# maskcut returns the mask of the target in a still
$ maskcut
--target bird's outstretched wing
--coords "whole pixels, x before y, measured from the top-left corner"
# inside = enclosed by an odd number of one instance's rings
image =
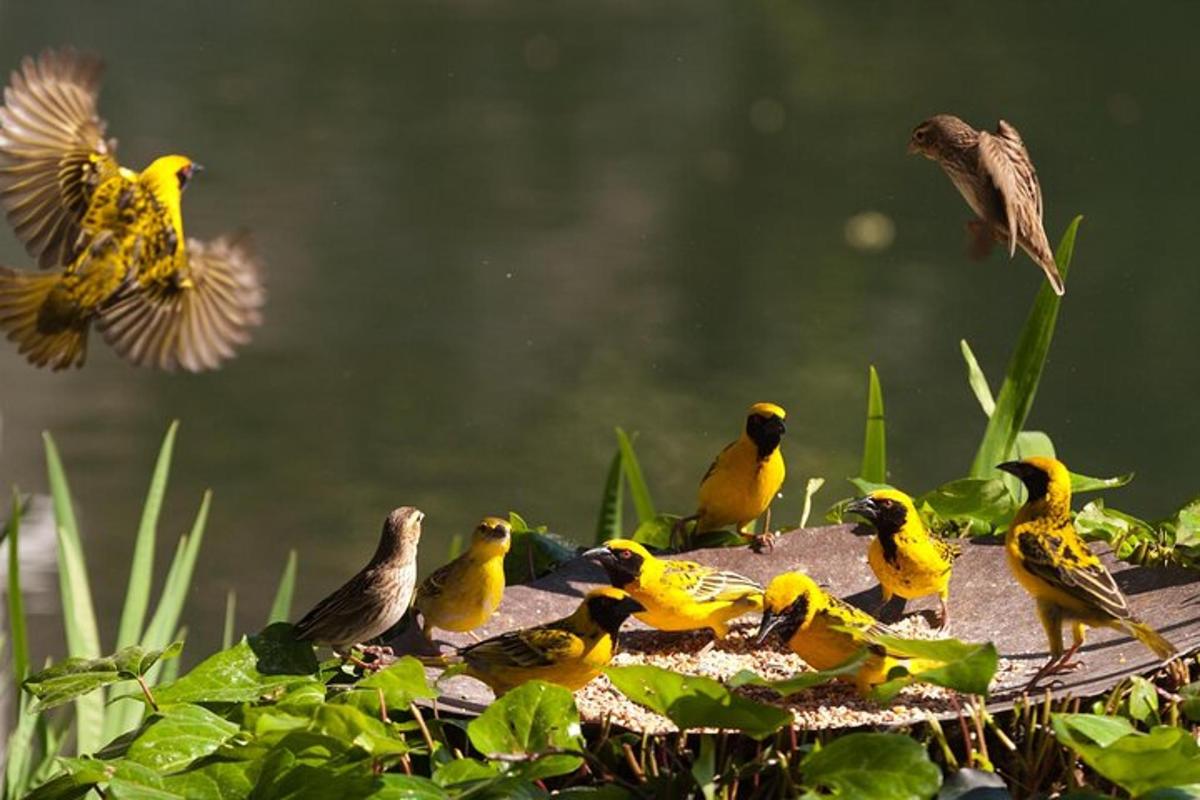
[[[246,236],[219,238],[210,242],[189,239],[186,244],[187,267],[181,273],[181,280],[143,285],[135,281],[128,282],[100,311],[99,326],[107,342],[120,354],[136,364],[154,366],[167,370],[182,369],[193,372],[215,369],[235,354],[235,347],[249,341],[250,329],[261,322],[260,310],[265,300],[258,262],[252,254]]]
[[[105,122],[98,115],[96,105],[103,65],[99,58],[68,48],[44,51],[37,59],[26,57],[4,90],[4,105],[0,109],[0,200],[16,233],[43,268],[69,264],[79,248],[80,226],[96,184],[119,169],[112,155],[116,143],[104,140]]]
[[[1023,564],[1028,571],[1054,588],[1090,606],[1121,620],[1131,617],[1127,602],[1108,569],[1082,545],[1074,546],[1057,536],[1027,532],[1018,534],[1017,541]]]
[[[1000,194],[1008,226],[1009,254],[1013,256],[1018,245],[1022,246],[1043,270],[1057,293],[1063,294],[1064,286],[1043,227],[1043,202],[1039,181],[1030,156],[1017,130],[1011,125],[1001,119],[995,133],[979,131],[979,155],[981,168]]]
[[[459,654],[468,662],[490,667],[540,667],[551,666],[565,659],[579,656],[583,650],[583,641],[568,629],[551,624],[528,629],[508,632],[462,649]]]

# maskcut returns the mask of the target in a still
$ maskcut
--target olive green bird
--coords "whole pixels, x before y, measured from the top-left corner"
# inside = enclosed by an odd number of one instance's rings
[[[46,272],[38,274],[0,267],[0,328],[33,365],[60,370],[85,363],[89,330],[94,323],[114,350],[135,364],[192,371],[215,369],[249,339],[249,330],[259,323],[264,296],[256,260],[241,238],[226,236],[207,242],[185,238],[181,210],[182,191],[200,167],[184,155],[165,155],[138,173],[120,166],[114,157],[116,141],[104,138],[106,124],[96,112],[102,64],[98,58],[66,49],[45,51],[37,58],[26,57],[12,75],[0,111],[0,201],[18,237]]]

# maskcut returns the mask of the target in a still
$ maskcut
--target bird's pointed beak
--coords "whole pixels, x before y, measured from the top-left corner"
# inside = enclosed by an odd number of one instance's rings
[[[921,151],[915,140],[911,139],[910,140],[907,146],[907,154],[912,155],[919,154]]]
[[[873,498],[867,496],[851,501],[845,508],[845,512],[856,514],[863,517],[868,520],[874,520],[877,515],[878,508]]]
[[[618,607],[623,613],[632,614],[643,612],[646,610],[643,604],[632,597],[627,596],[619,602]]]
[[[1026,466],[1022,461],[1010,461],[996,465],[996,469],[1006,472],[1020,478],[1024,474]]]
[[[762,614],[759,630],[755,639],[755,645],[761,645],[776,627],[783,622],[785,616],[765,609]]]
[[[192,172],[195,173],[203,172],[206,168],[201,164],[193,162],[191,165]]]
[[[603,563],[603,562],[612,558],[613,554],[606,546],[600,546],[588,550],[582,553],[580,557]]]

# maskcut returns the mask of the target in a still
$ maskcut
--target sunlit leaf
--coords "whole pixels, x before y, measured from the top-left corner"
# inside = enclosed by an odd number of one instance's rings
[[[988,382],[976,358],[966,339],[960,341],[960,348],[967,367],[969,384],[985,415],[990,418],[995,410],[995,402]]]
[[[924,746],[906,735],[879,733],[853,733],[836,738],[828,744],[812,751],[801,763],[802,783],[812,796],[847,798],[869,798],[873,800],[927,800],[937,793],[942,781],[941,771],[929,758]]]
[[[125,758],[151,768],[160,774],[167,774],[183,769],[196,760],[213,753],[239,730],[238,726],[203,707],[191,704],[160,707],[159,711],[150,716],[127,750]]]
[[[424,668],[421,663],[411,656],[405,656],[386,668],[359,680],[352,690],[338,695],[333,702],[350,704],[377,717],[383,710],[380,705],[381,699],[388,710],[405,710],[415,699],[429,699],[437,697],[437,691],[429,684]]]
[[[968,694],[986,695],[999,663],[998,653],[993,643],[967,643],[954,639],[919,640],[888,636],[874,636],[871,641],[884,647],[890,652],[913,659],[909,664],[911,671],[875,686],[872,693],[877,700],[887,702],[906,686],[916,682],[928,683]]]
[[[531,756],[551,750],[580,750],[583,746],[580,721],[571,692],[559,686],[532,680],[503,695],[486,708],[481,715],[468,724],[467,733],[472,745],[485,756],[497,754]],[[573,772],[583,763],[577,756],[552,755],[524,762],[508,763],[528,781]]]
[[[809,478],[806,483],[804,500],[802,512],[798,527],[802,528],[806,527],[813,507],[813,500],[816,494],[823,486],[825,482],[824,478],[819,477]]]
[[[1006,485],[999,479],[964,478],[947,483],[919,497],[917,501],[918,507],[926,504],[942,519],[966,518],[979,520],[991,526],[1012,516],[1016,509],[1016,504]]]
[[[254,701],[291,685],[313,680],[318,666],[310,643],[295,641],[292,626],[285,623],[276,623],[255,636],[245,637],[233,647],[210,656],[172,684],[156,689],[155,694],[160,704],[191,702],[195,703],[242,702]]]
[[[653,518],[640,523],[634,531],[631,538],[636,541],[652,548],[663,549],[670,547],[672,542],[672,533],[680,518],[676,515],[666,514],[660,514]]]
[[[800,672],[790,678],[778,680],[769,680],[749,670],[741,670],[725,682],[728,687],[733,688],[748,685],[766,687],[776,692],[781,696],[786,697],[810,688],[827,684],[841,677],[854,675],[870,654],[865,647],[841,665],[825,670]]]
[[[298,555],[295,549],[290,550],[274,596],[267,621],[268,625],[277,622],[287,622],[290,617],[296,577]]]
[[[654,504],[641,467],[633,447],[633,440],[622,428],[617,428],[616,433],[623,471],[629,487],[632,500],[640,523],[653,519],[656,515]]]
[[[1087,714],[1053,714],[1052,723],[1056,738],[1079,755],[1085,763],[1105,778],[1120,786],[1134,796],[1141,796],[1154,790],[1200,783],[1200,746],[1190,731],[1178,727],[1158,726],[1145,733],[1134,730],[1131,724],[1119,717],[1103,717]]]
[[[177,643],[163,650],[145,650],[139,646],[128,647],[110,656],[98,658],[69,658],[29,676],[21,686],[38,700],[31,710],[38,711],[55,707],[118,681],[131,680],[144,676],[159,659],[177,657],[182,647],[182,643]]]

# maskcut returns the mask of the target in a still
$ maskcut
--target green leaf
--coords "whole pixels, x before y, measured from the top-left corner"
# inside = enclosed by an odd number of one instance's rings
[[[624,430],[618,427],[616,433],[623,471],[629,486],[631,496],[637,515],[640,524],[656,517],[655,508],[639,462],[633,447],[633,440]]]
[[[1134,731],[1131,724],[1121,718],[1081,714],[1053,714],[1052,723],[1057,739],[1078,754],[1085,763],[1105,778],[1120,786],[1135,797],[1152,791],[1200,783],[1200,748],[1190,731],[1178,727],[1156,726],[1146,733]]]
[[[864,445],[860,476],[864,480],[874,483],[883,483],[887,482],[885,417],[881,386],[875,366],[871,365],[869,369],[868,401]]]
[[[1115,488],[1119,488],[1129,484],[1135,476],[1133,472],[1106,478],[1096,478],[1071,472],[1071,489],[1073,494],[1092,491],[1098,491]]]
[[[233,640],[236,616],[236,590],[230,589],[227,593],[221,648],[224,650],[232,646]]]
[[[780,696],[787,697],[813,687],[827,684],[840,677],[853,675],[870,655],[865,647],[841,665],[825,670],[799,672],[790,678],[779,680],[768,680],[749,670],[741,670],[725,682],[730,689],[748,685],[765,687],[777,692]]]
[[[1056,452],[1052,440],[1046,432],[1022,430],[1017,435],[1015,445],[1015,457],[1021,459],[1031,458],[1037,456],[1055,458]]]
[[[468,724],[467,733],[472,745],[485,756],[500,754],[533,756],[551,749],[581,750],[583,746],[579,716],[571,692],[561,687],[539,681],[530,681],[505,694],[488,706],[481,715]],[[583,760],[574,756],[552,755],[512,765],[512,769],[528,780],[566,774],[577,770]]]
[[[177,681],[167,686],[157,688],[155,694],[160,704],[183,703],[228,703],[251,702],[281,691],[286,687],[313,681],[318,667],[311,644],[296,641],[291,626],[285,623],[275,623],[256,636],[244,637],[236,646],[210,656]]]
[[[1033,403],[1052,339],[1061,300],[1047,283],[1043,282],[1009,363],[994,411],[991,416],[971,468],[970,477],[983,478],[992,476],[995,465],[1008,459],[1016,444],[1017,436],[1023,429]],[[1057,250],[1056,261],[1061,275],[1066,279],[1071,263],[1077,230],[1082,217],[1076,217],[1068,227]]]
[[[682,730],[697,728],[718,728],[739,730],[756,739],[764,738],[792,721],[792,714],[780,708],[756,702],[732,693],[718,682],[708,678],[684,675],[652,666],[622,666],[606,668],[605,672],[616,688],[631,700],[667,717]]]
[[[623,462],[621,450],[619,448],[613,457],[608,470],[602,495],[595,536],[595,544],[600,545],[609,540],[623,537]]]
[[[142,640],[143,647],[163,647],[178,630],[181,613],[190,587],[195,565],[203,538],[212,497],[212,492],[206,490],[189,533],[180,538],[156,608]]]
[[[446,800],[450,796],[431,780],[422,777],[397,774],[385,774],[380,779],[381,786],[364,800]]]
[[[358,681],[352,690],[337,696],[332,702],[348,704],[378,717],[383,709],[380,704],[381,696],[387,711],[406,710],[415,699],[433,699],[439,694],[429,683],[423,666],[418,660],[410,656],[405,656],[388,667]]]
[[[994,526],[1000,521],[1010,518],[1016,509],[1016,502],[1002,480],[994,479],[963,478],[949,482],[921,496],[917,502],[918,508],[926,504],[943,520],[964,518],[978,520],[989,526]]]
[[[182,646],[173,646],[164,650],[147,651],[138,646],[128,647],[111,656],[96,658],[71,657],[30,676],[22,683],[22,687],[37,699],[30,711],[41,711],[61,705],[109,684],[141,677],[161,658],[170,658],[178,656]]]
[[[823,486],[825,482],[824,478],[819,477],[809,478],[806,483],[805,494],[802,513],[798,527],[805,528],[811,514],[813,500],[816,494]]]
[[[808,755],[801,764],[802,782],[812,796],[881,800],[927,800],[936,794],[942,782],[941,770],[930,761],[925,748],[915,740],[901,734],[871,733],[854,733],[839,737]]]
[[[99,635],[87,570],[70,490],[57,448],[50,433],[43,432],[49,485],[55,514],[57,536],[60,592],[69,657],[94,658],[101,656]],[[105,701],[102,693],[80,695],[76,705],[76,753],[87,753],[96,750],[102,743],[105,712]]]
[[[545,526],[531,528],[516,512],[510,512],[510,522],[512,526],[511,546],[504,562],[506,581],[509,586],[533,580],[554,570],[562,564],[574,558],[578,550],[576,546],[556,534],[548,532]]]
[[[20,577],[19,536],[22,514],[22,505],[19,493],[14,486],[9,519],[5,530],[4,537],[8,545],[8,583],[7,590],[8,620],[11,639],[12,675],[18,683],[25,678],[29,667],[29,656],[26,621]]]
[[[297,561],[298,555],[296,549],[291,548],[272,603],[267,622],[268,625],[277,622],[287,622],[290,618],[297,568]]]
[[[967,643],[954,639],[919,640],[888,636],[875,636],[872,641],[886,648],[889,652],[915,659],[909,666],[914,672],[903,674],[875,687],[872,693],[876,700],[886,702],[893,698],[903,687],[916,682],[929,683],[963,693],[986,696],[999,662],[997,650],[992,643]]]
[[[660,514],[651,519],[640,523],[632,534],[633,540],[653,548],[664,549],[671,547],[672,533],[680,518],[679,516],[670,514]]]
[[[151,768],[161,775],[179,771],[196,761],[215,752],[240,730],[237,725],[198,705],[183,704],[161,707],[158,712],[150,716],[126,751],[126,758]]]
[[[163,788],[191,800],[242,800],[251,796],[264,759],[228,761],[209,758],[192,764],[188,769],[163,777]]]
[[[1148,680],[1140,676],[1132,676],[1130,690],[1126,702],[1126,711],[1129,717],[1143,724],[1150,725],[1159,723],[1159,701],[1156,687]]]
[[[994,412],[995,402],[989,384],[972,351],[967,341],[963,338],[960,342],[960,348],[967,367],[969,384],[985,415],[990,418]]]

